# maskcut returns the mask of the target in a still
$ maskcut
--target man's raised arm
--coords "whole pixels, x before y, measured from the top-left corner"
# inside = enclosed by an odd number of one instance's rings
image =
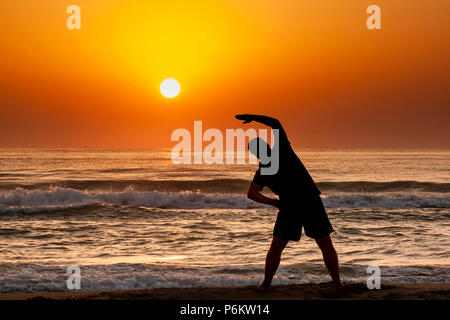
[[[271,127],[271,128],[276,129],[281,129],[281,123],[276,119],[271,117],[260,115],[242,114],[234,116],[239,120],[244,120],[244,123],[248,123],[252,121],[260,122],[261,123]]]
[[[287,140],[287,136],[279,120],[271,117],[261,115],[243,114],[242,114],[234,116],[239,120],[244,120],[244,124],[254,121],[261,123],[270,127],[273,129],[278,129],[280,134],[280,140]]]

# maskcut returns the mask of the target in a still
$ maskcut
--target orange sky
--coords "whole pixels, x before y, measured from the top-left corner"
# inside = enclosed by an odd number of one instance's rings
[[[345,1],[325,0],[306,1],[292,0],[164,0],[77,0],[71,1],[1,0],[0,7],[0,147],[94,147],[117,148],[168,147],[175,145],[170,140],[171,131],[180,127],[192,129],[194,120],[203,120],[203,128],[236,128],[242,125],[233,118],[235,113],[258,113],[278,117],[285,126],[294,147],[450,147],[450,58],[450,0]],[[382,9],[382,30],[371,31],[366,28],[366,7],[377,3]],[[173,99],[163,98],[159,91],[159,83],[170,76],[181,83],[181,94]],[[81,6],[81,30],[68,30],[66,9],[71,3]]]

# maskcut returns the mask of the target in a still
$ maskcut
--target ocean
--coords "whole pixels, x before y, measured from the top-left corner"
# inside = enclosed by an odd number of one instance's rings
[[[246,191],[256,169],[256,164],[226,165],[187,164],[177,165],[172,163],[169,150],[23,149],[0,149],[0,292],[67,291],[68,266],[80,267],[81,290],[103,290],[171,287],[197,287],[255,285],[262,281],[265,256],[270,243],[277,212],[275,208],[259,204],[246,198]],[[335,232],[331,235],[339,257],[343,282],[366,282],[368,266],[378,266],[381,272],[381,283],[450,283],[450,150],[295,150],[322,191],[322,198]],[[303,235],[300,242],[290,242],[283,253],[281,264],[274,278],[273,284],[316,283],[331,281],[314,240]]]

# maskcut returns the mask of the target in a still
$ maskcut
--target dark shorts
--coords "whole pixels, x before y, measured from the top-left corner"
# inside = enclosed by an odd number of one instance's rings
[[[303,227],[307,236],[316,239],[328,235],[334,231],[328,217],[319,194],[309,199],[302,201],[300,205],[290,206],[282,206],[279,211],[273,232],[274,237],[285,240],[299,241],[301,237]]]

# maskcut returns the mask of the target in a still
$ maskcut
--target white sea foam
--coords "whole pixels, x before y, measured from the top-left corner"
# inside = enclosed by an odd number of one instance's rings
[[[83,206],[93,204],[129,205],[150,207],[155,208],[175,208],[186,209],[209,208],[254,208],[263,207],[265,206],[252,201],[242,195],[220,194],[207,194],[189,191],[174,193],[164,193],[155,191],[147,192],[137,192],[132,187],[122,192],[91,192],[57,187],[53,187],[46,190],[36,190],[28,191],[21,188],[17,188],[13,191],[5,192],[0,194],[0,212],[5,212],[22,211],[29,212],[43,210],[60,209]]]
[[[0,193],[0,213],[23,211],[27,212],[78,207],[94,204],[129,205],[157,208],[190,209],[213,208],[236,209],[251,209],[268,207],[249,200],[245,195],[227,194],[209,194],[191,191],[172,193],[166,193],[154,191],[148,192],[137,191],[130,187],[121,192],[93,192],[57,187],[52,187],[45,190],[27,190],[20,188],[10,191]],[[427,208],[450,208],[450,198],[447,194],[441,195],[391,194],[346,193],[335,195],[323,196],[324,205],[328,208],[386,208],[390,209]]]
[[[80,266],[81,275],[81,287],[82,291],[107,290],[122,290],[152,288],[185,287],[207,287],[256,285],[261,281],[264,273],[263,265],[253,266],[234,266],[207,268],[175,268],[141,264],[117,264],[113,265],[102,265]],[[67,291],[66,280],[69,275],[65,273],[66,266],[55,267],[28,264],[24,265],[0,265],[0,292]],[[437,266],[432,268],[424,266],[407,266],[403,267],[381,267],[383,283],[450,283],[447,266]],[[329,275],[322,264],[303,264],[296,266],[281,266],[274,278],[274,284],[287,284],[320,283],[329,281]],[[366,266],[343,264],[342,269],[342,278],[345,283],[365,282],[367,278]]]
[[[395,194],[378,194],[356,193],[354,194],[343,194],[327,196],[323,198],[324,205],[328,208],[374,208],[397,209],[429,208],[450,208],[450,198],[449,194],[436,196],[409,194],[405,193]]]

